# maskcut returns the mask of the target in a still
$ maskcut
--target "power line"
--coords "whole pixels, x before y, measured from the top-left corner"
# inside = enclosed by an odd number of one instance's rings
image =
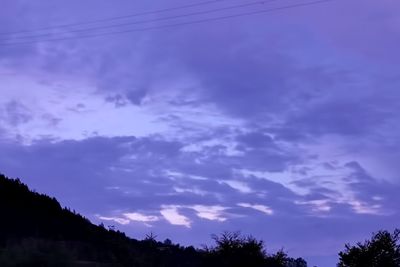
[[[73,37],[58,38],[52,39],[48,39],[37,41],[22,42],[12,43],[0,43],[0,46],[21,45],[28,44],[32,44],[46,42],[62,41],[97,37],[114,35],[127,33],[148,31],[152,30],[177,27],[180,26],[197,24],[215,21],[219,21],[224,20],[241,17],[254,15],[261,14],[271,13],[271,12],[308,6],[316,5],[333,1],[335,0],[319,0],[317,1],[313,1],[296,4],[279,7],[249,12],[235,14],[223,16],[192,21],[165,25],[150,27],[133,29],[129,30],[119,31],[115,31],[104,33],[77,36]]]
[[[77,26],[88,25],[102,22],[106,22],[124,19],[129,18],[142,16],[162,13],[195,7],[206,5],[214,4],[219,2],[228,1],[226,0],[210,0],[196,3],[173,7],[160,9],[157,10],[140,12],[132,14],[119,16],[100,19],[83,21],[75,23],[62,24],[34,29],[30,30],[23,30],[11,32],[4,32],[0,33],[0,35],[8,35],[24,33],[28,33],[47,30],[51,30],[61,28],[65,28]]]
[[[199,15],[203,15],[213,13],[229,10],[243,8],[257,5],[261,5],[269,2],[280,1],[278,0],[262,0],[260,1],[252,2],[244,4],[236,5],[214,9],[207,10],[203,11],[191,12],[192,13],[171,16],[158,18],[154,19],[130,22],[110,25],[87,28],[74,30],[69,30],[65,32],[55,33],[48,33],[36,35],[30,35],[17,37],[13,37],[0,39],[0,42],[4,41],[13,40],[19,40],[35,38],[52,36],[60,34],[75,33],[100,30],[128,26],[141,24],[162,21],[188,17]]]
[[[37,41],[32,41],[12,43],[0,43],[0,46],[12,45],[31,44],[43,42],[51,42],[56,41],[71,40],[96,37],[114,35],[128,33],[136,32],[140,32],[159,29],[170,28],[187,25],[190,25],[215,21],[225,20],[234,18],[254,15],[266,13],[270,13],[276,11],[295,8],[320,4],[332,1],[334,0],[318,0],[314,1],[296,4],[279,7],[262,10],[236,14],[204,19],[172,24],[134,29],[119,31],[115,31],[104,33],[77,36],[73,37],[67,37],[41,40]]]

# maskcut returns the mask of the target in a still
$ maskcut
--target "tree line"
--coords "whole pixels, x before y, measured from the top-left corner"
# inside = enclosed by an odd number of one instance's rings
[[[267,253],[264,242],[252,236],[245,236],[237,232],[226,232],[213,236],[214,246],[201,248],[187,247],[175,244],[171,240],[157,241],[153,235],[149,235],[143,240],[138,240],[127,237],[124,233],[112,228],[107,229],[102,225],[95,225],[81,215],[67,208],[63,208],[56,199],[30,190],[27,186],[17,179],[10,179],[0,174],[0,266],[5,267],[35,266],[40,267],[95,267],[204,267],[306,267],[307,263],[303,258],[291,258],[282,250],[275,253]],[[392,233],[385,231],[380,231],[374,234],[371,239],[354,245],[346,244],[344,250],[339,253],[339,260],[338,267],[400,267],[400,230],[396,230]]]

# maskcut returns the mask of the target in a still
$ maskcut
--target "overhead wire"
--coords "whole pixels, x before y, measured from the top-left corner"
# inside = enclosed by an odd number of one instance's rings
[[[213,4],[229,0],[210,0],[196,3],[172,7],[149,11],[140,12],[132,14],[117,16],[100,19],[83,21],[74,23],[61,24],[50,26],[42,27],[34,29],[28,30],[22,30],[10,32],[0,32],[0,35],[8,35],[24,33],[28,33],[47,30],[52,30],[60,28],[65,28],[78,26],[94,24],[96,23],[113,21],[130,18],[143,16],[148,15],[163,13],[184,9]]]
[[[277,11],[296,8],[321,4],[334,1],[335,0],[315,0],[317,1],[312,1],[289,5],[266,9],[246,12],[228,15],[211,18],[208,18],[190,21],[163,25],[132,29],[126,30],[106,32],[106,33],[91,34],[69,37],[39,40],[22,42],[18,42],[0,43],[0,46],[19,45],[40,43],[45,42],[50,42],[91,38],[103,36],[108,36],[136,32],[141,32],[159,29],[178,27],[186,25],[190,25],[209,22],[226,20],[235,18],[269,13]]]
[[[129,22],[95,27],[80,29],[73,30],[69,30],[64,32],[39,34],[33,35],[21,36],[5,38],[0,38],[0,42],[4,41],[13,40],[29,39],[34,38],[45,37],[64,34],[73,33],[77,33],[91,31],[102,30],[106,29],[122,27],[148,23],[155,22],[170,20],[189,17],[193,16],[209,14],[228,10],[237,9],[253,6],[267,4],[265,3],[279,1],[281,0],[260,0],[258,1],[242,4],[219,8],[202,11],[191,12],[191,13],[177,15],[158,18],[146,20]]]

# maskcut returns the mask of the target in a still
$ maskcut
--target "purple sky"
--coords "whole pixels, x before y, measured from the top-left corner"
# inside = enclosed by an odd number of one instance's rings
[[[113,225],[135,238],[142,238],[152,231],[162,240],[168,237],[177,242],[199,246],[211,241],[210,235],[225,230],[238,230],[265,240],[268,250],[272,252],[282,247],[292,256],[304,256],[310,264],[333,267],[344,244],[367,238],[371,232],[384,228],[390,230],[399,225],[400,179],[400,68],[400,2],[393,0],[334,0],[327,3],[220,21],[92,38],[14,45],[3,44],[41,40],[48,38],[79,37],[83,32],[65,33],[66,28],[24,34],[46,36],[21,40],[24,35],[0,35],[0,172],[12,177],[19,177],[34,189],[56,197],[65,205],[75,209],[95,222]],[[0,33],[6,33],[105,18],[186,5],[184,0],[154,1],[109,1],[87,0],[54,1],[2,0],[0,11]],[[307,2],[298,0],[280,0],[221,12],[89,32],[95,34],[144,28],[267,9]],[[225,0],[212,4],[169,12],[85,26],[92,27],[141,21],[253,2],[249,0]]]

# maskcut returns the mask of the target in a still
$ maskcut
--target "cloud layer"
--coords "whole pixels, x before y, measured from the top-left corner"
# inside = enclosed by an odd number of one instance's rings
[[[40,42],[27,45],[1,45],[9,35],[0,35],[0,170],[9,176],[20,177],[35,189],[56,196],[64,205],[72,207],[95,221],[114,225],[135,237],[142,237],[150,231],[186,244],[199,245],[210,241],[209,235],[224,230],[239,230],[264,238],[272,250],[284,246],[291,254],[307,257],[312,265],[333,266],[335,254],[345,243],[360,239],[381,228],[393,228],[400,217],[398,206],[400,133],[398,112],[400,100],[398,70],[399,57],[394,44],[399,43],[399,4],[389,1],[358,1],[339,1],[270,13],[265,16],[253,16],[167,29],[81,39],[79,33],[62,33],[77,39],[54,42]],[[13,32],[158,9],[161,5],[170,7],[183,5],[181,1],[155,2],[150,3],[79,1],[57,4],[52,1],[33,3],[6,0],[0,12],[0,33]],[[187,14],[242,3],[222,1],[211,6],[198,6],[187,10],[175,11],[171,15]],[[264,4],[267,9],[290,5],[293,0]],[[178,18],[170,23],[186,23],[190,18]],[[145,19],[157,19],[168,14],[153,14]],[[256,5],[241,11],[251,12],[261,9]],[[146,26],[160,26],[164,22],[152,22]],[[215,15],[228,16],[231,11],[224,11]],[[210,17],[197,15],[192,19],[202,19]],[[122,26],[134,30],[136,26]]]

